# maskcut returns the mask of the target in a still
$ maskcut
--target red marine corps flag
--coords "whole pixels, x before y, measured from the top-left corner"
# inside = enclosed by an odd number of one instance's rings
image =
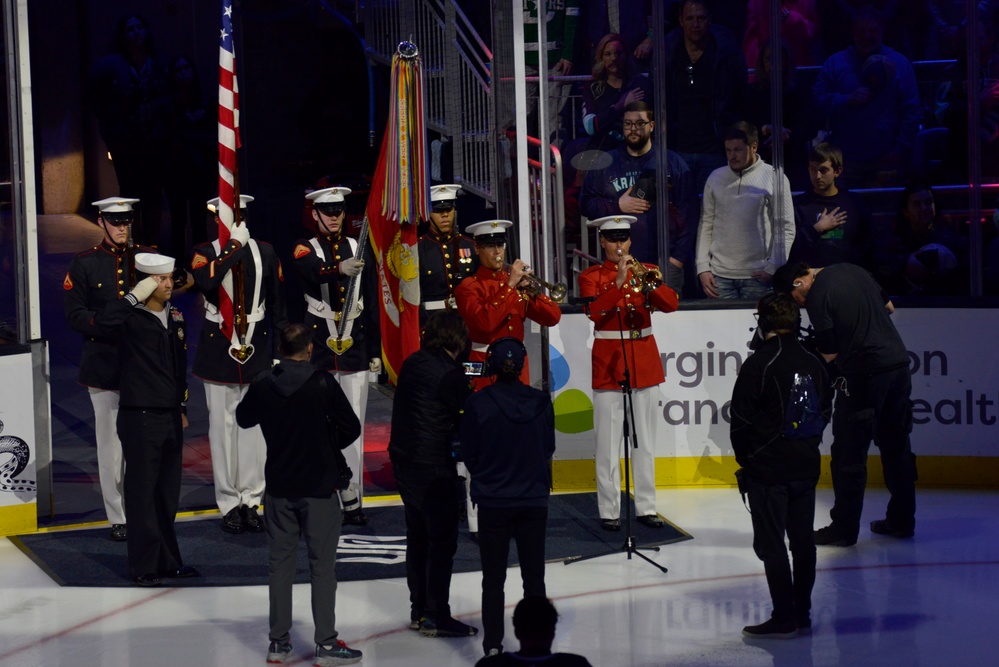
[[[369,237],[377,262],[380,293],[380,320],[383,361],[390,380],[394,385],[404,359],[419,348],[419,284],[417,223],[429,217],[422,72],[422,63],[415,45],[403,41],[393,57],[389,116],[366,210],[369,226]]]

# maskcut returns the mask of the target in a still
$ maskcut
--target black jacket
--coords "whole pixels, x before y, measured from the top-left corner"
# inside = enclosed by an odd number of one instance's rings
[[[470,383],[460,364],[442,351],[422,349],[407,357],[400,370],[393,404],[389,453],[394,466],[449,466],[454,468],[451,452],[451,440],[457,429],[466,400],[471,393]]]
[[[822,433],[806,437],[789,437],[789,399],[795,379],[810,376],[817,396],[822,428],[828,422],[832,409],[832,392],[823,362],[802,347],[796,335],[783,334],[766,340],[759,349],[744,362],[737,378],[731,402],[731,439],[737,462],[753,477],[762,481],[781,482],[818,478],[820,471],[819,445]]]
[[[167,308],[165,328],[158,315],[139,306],[134,296],[126,294],[126,297],[112,302],[96,315],[95,320],[101,331],[117,340],[118,357],[121,363],[120,408],[169,409],[182,409],[187,399],[186,325],[182,313],[176,308]]]
[[[266,444],[265,482],[268,495],[281,498],[330,498],[334,492],[339,474],[337,448],[343,449],[359,437],[361,430],[360,423],[342,389],[327,373],[318,371],[307,361],[286,360],[255,378],[236,409],[236,423],[244,429],[260,424]]]
[[[468,399],[461,427],[461,442],[462,456],[471,476],[471,498],[478,504],[493,507],[547,506],[551,485],[549,462],[555,450],[554,410],[549,394],[517,382],[498,382],[484,388]]]

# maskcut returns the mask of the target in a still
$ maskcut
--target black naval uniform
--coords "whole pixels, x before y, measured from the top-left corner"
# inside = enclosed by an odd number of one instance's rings
[[[353,322],[350,335],[354,343],[342,355],[337,355],[327,346],[327,339],[332,336],[326,319],[306,310],[303,323],[312,329],[314,346],[312,362],[317,369],[350,373],[368,370],[370,359],[381,358],[377,266],[369,244],[364,251],[365,266],[360,275],[361,284],[360,293],[363,309],[361,313]],[[354,256],[346,236],[341,234],[336,236],[320,235],[316,237],[322,250],[321,259],[310,240],[298,240],[294,253],[294,266],[302,280],[307,301],[311,298],[315,304],[322,302],[321,285],[327,284],[330,302],[324,305],[336,313],[340,312],[347,294],[350,277],[339,273],[339,262]]]
[[[454,289],[465,278],[475,273],[478,268],[479,262],[472,239],[460,234],[453,234],[443,238],[431,229],[419,238],[418,248],[420,271],[420,324],[422,329],[430,312],[446,308],[455,308],[454,299]]]
[[[174,529],[174,521],[179,501],[183,450],[182,415],[187,397],[186,364],[186,329],[183,316],[178,309],[169,307],[160,315],[137,305],[135,297],[129,295],[107,306],[95,319],[99,327],[117,338],[119,355],[122,363],[120,406],[117,425],[127,469],[124,486],[128,533],[127,541],[129,572],[132,578],[144,575],[173,573],[183,567]],[[165,314],[166,326],[159,318]]]
[[[132,287],[130,278],[134,252],[152,252],[149,248],[136,246],[131,253],[126,246],[118,246],[105,238],[101,243],[78,254],[72,260],[63,284],[65,316],[70,329],[84,335],[78,382],[88,388],[95,415],[94,424],[101,493],[106,515],[114,530],[126,522],[123,500],[124,466],[121,445],[117,436],[115,418],[118,410],[121,367],[114,338],[101,331],[94,319],[108,305],[121,299]]]
[[[127,247],[120,247],[105,239],[99,244],[76,255],[72,261],[63,285],[65,315],[70,328],[84,336],[79,375],[79,384],[98,389],[119,390],[121,370],[115,340],[95,323],[95,317],[106,305],[124,297],[131,289],[129,274],[129,253]],[[154,252],[149,248],[136,246],[134,252]]]
[[[195,376],[211,382],[227,384],[249,384],[256,375],[270,368],[274,357],[266,320],[257,321],[251,340],[246,342],[254,347],[253,355],[241,365],[228,354],[232,342],[222,333],[220,324],[206,319],[203,325],[192,372]],[[251,251],[231,239],[217,254],[212,243],[201,244],[195,248],[191,266],[195,282],[204,295],[205,300],[217,309],[219,305],[219,295],[223,278],[238,262],[242,261],[245,306],[248,316],[254,304],[254,289],[257,271]],[[263,273],[261,284],[264,297],[261,301],[272,325],[279,331],[287,326],[287,314],[281,285],[283,278],[280,261],[272,246],[266,242],[255,241],[259,249]]]

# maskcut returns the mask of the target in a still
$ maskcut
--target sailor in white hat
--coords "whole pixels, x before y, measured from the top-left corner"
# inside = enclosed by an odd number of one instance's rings
[[[317,233],[313,238],[298,240],[293,252],[294,266],[302,281],[307,307],[304,322],[313,332],[313,349],[312,362],[317,368],[331,372],[344,391],[361,424],[361,436],[342,451],[354,476],[348,488],[340,490],[344,524],[363,525],[368,521],[363,511],[363,450],[364,426],[368,393],[368,372],[378,373],[382,371],[376,264],[366,238],[359,240],[364,243],[359,253],[359,241],[345,235],[346,198],[352,190],[344,187],[328,187],[308,193],[305,197],[313,203],[312,215]]]
[[[208,210],[214,214],[221,234],[229,233],[225,244],[218,240],[196,246],[190,263],[194,279],[204,296],[205,315],[192,372],[204,381],[209,417],[209,436],[216,502],[222,516],[222,530],[233,534],[264,531],[257,509],[261,505],[264,489],[265,444],[260,428],[242,429],[235,423],[234,410],[253,378],[270,367],[275,356],[269,329],[282,330],[288,323],[283,292],[283,273],[278,255],[270,244],[251,238],[247,223],[247,206],[255,198],[241,194],[239,214],[230,227],[226,228],[219,218],[220,197],[207,201]]]
[[[420,295],[420,322],[422,327],[425,323],[428,312],[449,308],[455,308],[454,289],[465,278],[474,273],[478,266],[478,260],[473,241],[460,233],[456,221],[455,203],[462,186],[452,184],[436,185],[431,188],[431,209],[428,229],[419,239]]]
[[[183,429],[187,424],[185,410],[187,391],[186,329],[183,314],[169,303],[173,290],[172,274],[175,267],[174,258],[154,253],[137,253],[135,259],[136,271],[142,278],[124,298],[115,301],[95,317],[97,324],[116,336],[122,363],[120,405],[117,421],[127,472],[124,483],[124,500],[128,518],[127,544],[129,577],[136,586],[157,586],[166,578],[198,576],[195,568],[183,565],[173,525],[179,501],[183,453]]]
[[[78,381],[88,388],[95,415],[94,423],[99,476],[103,503],[111,529],[111,540],[124,541],[127,533],[124,506],[122,498],[124,464],[115,422],[118,410],[121,368],[115,340],[97,327],[93,318],[109,304],[125,296],[134,285],[135,275],[133,260],[136,252],[152,250],[130,243],[130,229],[135,217],[133,206],[140,201],[134,198],[112,197],[93,202],[98,211],[97,223],[105,235],[100,243],[76,255],[71,262],[63,283],[65,312],[69,328],[84,336]]]
[[[659,268],[651,264],[638,264],[631,254],[631,227],[637,219],[629,215],[614,215],[588,221],[589,227],[598,229],[605,262],[585,269],[579,276],[580,296],[587,301],[586,314],[594,323],[594,340],[592,348],[592,382],[596,444],[596,461],[598,508],[602,529],[619,532],[621,523],[619,462],[623,454],[623,430],[624,408],[620,382],[629,379],[634,419],[628,451],[632,461],[635,507],[638,522],[650,528],[660,528],[665,524],[656,512],[655,495],[654,447],[657,440],[659,386],[665,379],[657,344],[652,332],[651,314],[656,311],[671,312],[678,308],[677,292],[662,284]]]

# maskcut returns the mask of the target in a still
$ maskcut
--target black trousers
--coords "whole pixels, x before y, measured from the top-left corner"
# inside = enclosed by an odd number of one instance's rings
[[[182,469],[182,451],[183,445],[181,413],[179,409],[167,410],[138,409],[121,407],[118,412],[117,430],[122,446],[126,469],[123,493],[127,525],[127,551],[130,577],[167,572],[178,569],[183,565],[174,528],[174,522],[179,500]]]
[[[523,580],[524,596],[547,596],[544,577],[545,565],[545,540],[548,510],[548,506],[518,507],[490,507],[479,503],[479,547],[483,573],[482,596],[483,646],[487,653],[492,648],[501,649],[504,635],[504,612],[505,598],[504,589],[507,573],[509,549],[511,539],[515,541]]]
[[[410,488],[400,481],[399,487],[404,506],[407,532],[406,570],[411,602],[411,612],[414,620],[424,616],[436,621],[450,616],[449,593],[454,555],[457,549],[458,529],[458,503],[455,497],[455,476],[440,476],[421,484],[418,495],[410,493]]]
[[[907,366],[896,370],[865,376],[854,376],[847,379],[846,391],[837,390],[833,419],[833,442],[831,446],[831,468],[835,499],[830,515],[834,526],[843,534],[854,537],[858,536],[867,477],[867,455],[872,440],[880,451],[885,482],[890,494],[886,517],[893,527],[904,531],[915,527],[915,493],[916,467],[909,436],[912,426],[911,379]]]
[[[773,605],[772,618],[781,622],[795,620],[802,622],[809,619],[811,605],[810,598],[815,579],[816,555],[813,533],[816,479],[778,483],[766,482],[754,479],[749,475],[748,499],[751,511],[754,534],[754,551],[763,562]],[[793,573],[784,539],[786,533],[793,558]]]

